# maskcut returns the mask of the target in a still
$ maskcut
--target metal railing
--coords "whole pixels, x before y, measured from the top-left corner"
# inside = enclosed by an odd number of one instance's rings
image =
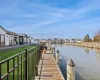
[[[34,79],[36,75],[36,67],[38,64],[41,57],[41,52],[43,49],[44,44],[40,44],[42,45],[38,45],[37,47],[29,49],[30,50],[26,49],[24,49],[26,50],[18,54],[7,59],[0,62],[0,80],[33,80],[31,79],[35,80]]]

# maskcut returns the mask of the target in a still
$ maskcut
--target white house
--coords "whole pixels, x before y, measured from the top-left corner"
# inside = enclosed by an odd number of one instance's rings
[[[31,38],[31,43],[34,43],[34,38]]]
[[[77,39],[70,39],[70,42],[77,42]]]
[[[31,36],[28,36],[28,44],[31,44],[32,42],[32,40]]]
[[[27,34],[17,34],[17,33],[5,30],[1,25],[0,27],[0,47],[12,45],[25,44],[29,44],[34,42],[34,40],[30,35],[28,38]]]
[[[6,40],[7,34],[6,36],[6,31],[1,25],[0,28],[0,47],[7,45],[8,41]]]
[[[82,40],[81,39],[77,39],[77,42],[82,42]]]
[[[19,34],[19,44],[22,44],[20,45],[24,44],[28,44],[28,38],[27,34]]]
[[[9,39],[9,45],[18,45],[19,43],[19,35],[16,33],[10,31],[6,31],[6,35],[9,37],[8,41]]]
[[[0,46],[4,46],[15,45],[19,44],[19,38],[18,34],[10,31],[5,30],[1,25],[0,27]]]
[[[70,39],[65,39],[64,41],[66,42],[70,42]]]

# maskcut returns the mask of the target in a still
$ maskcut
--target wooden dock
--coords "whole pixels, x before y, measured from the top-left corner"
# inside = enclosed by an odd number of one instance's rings
[[[46,54],[44,54],[44,59],[41,59],[38,67],[38,74],[40,75],[36,76],[35,80],[65,80],[61,72],[59,67],[56,62],[51,51],[52,50],[47,50]]]

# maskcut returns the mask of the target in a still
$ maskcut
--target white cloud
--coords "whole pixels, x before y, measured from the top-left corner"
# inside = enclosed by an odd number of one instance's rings
[[[63,25],[64,30],[62,30],[62,32],[66,31],[66,26],[71,27],[88,26],[86,27],[91,26],[96,26],[94,25],[98,26],[99,24],[98,21],[100,21],[98,17],[98,19],[94,19],[93,17],[93,20],[89,19],[87,20],[86,14],[90,12],[91,11],[100,9],[100,5],[97,4],[99,4],[98,2],[94,2],[93,4],[93,2],[89,0],[90,4],[89,2],[86,6],[83,4],[81,4],[85,6],[80,7],[76,9],[74,8],[75,9],[67,8],[68,7],[64,8],[54,7],[44,4],[41,4],[40,0],[36,0],[36,2],[32,1],[25,0],[19,1],[21,0],[17,0],[16,4],[15,2],[10,5],[5,5],[7,6],[0,7],[0,18],[1,16],[0,22],[2,22],[1,24],[8,26],[10,26],[9,30],[13,31],[22,32],[32,33],[32,31],[36,32],[37,30],[37,32],[41,31],[41,28],[43,28],[45,32],[44,33],[47,31],[49,32],[50,26],[52,30],[51,29],[51,33],[53,29],[56,29],[61,30],[61,29]],[[27,21],[26,23],[22,21]],[[57,4],[53,4],[53,5],[57,5],[58,3]],[[85,18],[84,20],[82,19]],[[33,20],[33,24],[32,22]],[[96,25],[97,23],[98,25]],[[22,2],[23,1],[25,2]],[[58,28],[59,27],[61,28]]]

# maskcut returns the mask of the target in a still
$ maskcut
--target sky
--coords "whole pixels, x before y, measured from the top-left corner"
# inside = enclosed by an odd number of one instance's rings
[[[14,32],[21,33],[25,33],[35,38],[55,38],[53,37],[60,38],[82,38],[87,34],[89,34],[91,38],[92,37],[95,35],[96,31],[100,29],[100,0],[0,0],[0,25],[4,27],[6,29]]]

